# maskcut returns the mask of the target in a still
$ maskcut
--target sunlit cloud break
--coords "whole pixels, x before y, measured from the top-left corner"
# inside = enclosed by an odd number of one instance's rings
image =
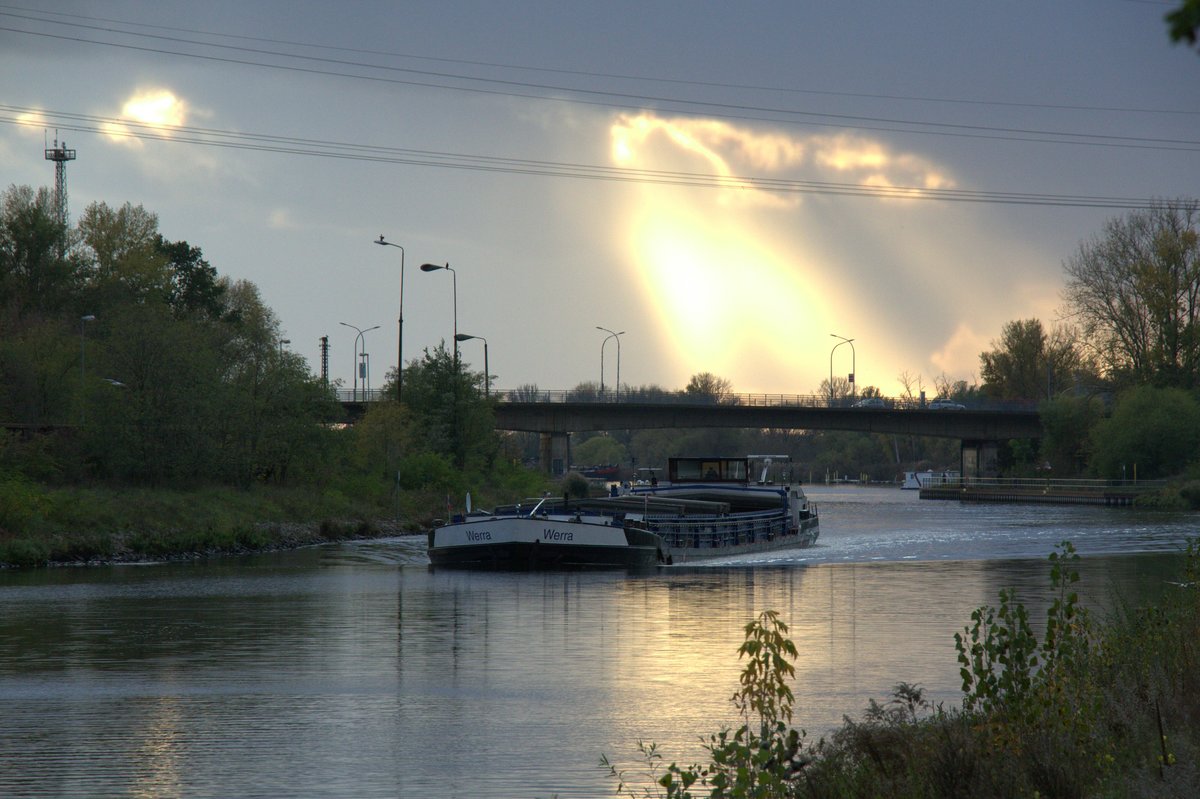
[[[890,315],[862,315],[859,280],[905,289],[905,281],[945,280],[939,238],[927,236],[905,242],[895,237],[896,229],[927,232],[929,204],[912,202],[924,192],[954,187],[950,173],[927,156],[895,149],[888,141],[850,132],[830,134],[745,126],[721,120],[662,118],[649,112],[619,116],[609,123],[612,164],[664,177],[663,183],[647,180],[625,204],[624,232],[635,285],[639,286],[675,365],[688,374],[710,369],[749,391],[812,391],[828,373],[829,331],[849,328],[875,341],[862,365],[868,369],[881,363],[909,363],[958,375],[972,364],[986,342],[957,316],[963,305],[947,288],[943,315],[919,324]],[[803,193],[799,185],[884,188],[875,201],[883,204],[867,214]],[[711,176],[703,191],[673,184],[681,176]],[[883,255],[894,267],[881,275],[863,264]],[[898,324],[909,324],[908,334],[898,338],[893,332]],[[881,374],[871,382],[886,386],[889,375]]]
[[[186,103],[169,90],[160,88],[140,90],[126,100],[122,108],[121,117],[135,124],[139,129],[150,128],[158,135],[169,136],[172,128],[183,126],[186,122],[189,109]],[[142,143],[130,126],[120,122],[108,122],[103,126],[106,134],[111,140],[134,147],[140,147]]]
[[[611,127],[612,157],[615,164],[631,168],[673,170],[716,176],[727,196],[722,199],[773,205],[794,205],[799,201],[797,195],[778,193],[752,182],[754,178],[829,180],[843,184],[889,189],[887,196],[893,199],[917,198],[925,191],[955,188],[955,182],[935,165],[916,155],[893,151],[886,143],[853,133],[798,135],[739,127],[726,121],[688,118],[662,118],[648,112],[620,115]]]
[[[16,118],[16,123],[19,128],[30,128],[43,129],[52,126],[43,113],[39,111],[31,111],[18,114]]]

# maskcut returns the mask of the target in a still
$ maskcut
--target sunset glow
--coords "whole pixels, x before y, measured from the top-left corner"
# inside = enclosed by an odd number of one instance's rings
[[[888,319],[863,314],[853,271],[821,254],[820,242],[811,240],[805,229],[821,226],[823,201],[809,201],[799,194],[771,193],[737,180],[733,186],[697,192],[670,186],[642,185],[624,224],[628,250],[645,304],[656,310],[658,329],[673,351],[671,382],[685,382],[691,374],[710,370],[747,392],[809,393],[828,375],[829,333],[835,328],[849,330],[871,342],[861,366],[884,362],[910,363],[918,356],[921,371],[960,373],[977,362],[979,338],[963,325],[934,349],[914,354],[909,339],[888,332]],[[931,166],[911,157],[892,155],[883,145],[858,138],[820,136],[803,139],[740,129],[725,122],[662,119],[643,114],[612,127],[614,159],[622,166],[646,170],[687,170],[734,178],[740,175],[794,178],[802,168],[813,174],[850,173],[865,184],[914,186],[946,181]],[[870,238],[875,219],[839,218],[839,228]],[[875,371],[866,383],[896,392],[895,374]],[[852,362],[837,365],[836,375],[845,376]]]

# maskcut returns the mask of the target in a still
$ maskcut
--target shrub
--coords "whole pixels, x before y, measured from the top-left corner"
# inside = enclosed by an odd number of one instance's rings
[[[667,799],[686,799],[693,796],[692,787],[709,787],[706,795],[715,799],[770,798],[791,796],[790,781],[805,765],[802,746],[803,733],[789,727],[793,711],[794,696],[786,681],[794,675],[795,644],[785,636],[788,630],[775,611],[765,611],[745,626],[745,639],[738,651],[747,661],[740,678],[741,687],[731,699],[745,722],[737,731],[725,729],[710,737],[705,747],[712,759],[707,766],[694,765],[684,768],[672,763],[663,770],[656,745],[639,742],[638,746],[649,780],[663,788]],[[627,782],[627,775],[603,756],[600,763],[618,783],[617,793],[634,798],[638,789]]]
[[[589,495],[590,487],[587,479],[581,474],[577,472],[568,472],[562,479],[561,483],[562,491],[569,496],[573,498],[585,498]]]

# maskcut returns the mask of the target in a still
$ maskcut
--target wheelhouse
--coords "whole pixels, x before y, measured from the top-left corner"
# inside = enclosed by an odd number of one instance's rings
[[[749,458],[692,457],[678,457],[668,459],[668,479],[672,484],[695,482],[718,483],[747,483],[749,479]]]

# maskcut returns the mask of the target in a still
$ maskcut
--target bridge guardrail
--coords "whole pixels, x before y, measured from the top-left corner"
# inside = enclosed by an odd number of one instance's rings
[[[492,397],[500,402],[525,403],[660,404],[699,406],[786,407],[825,409],[843,409],[856,412],[876,412],[888,410],[934,410],[929,407],[930,400],[903,397],[883,398],[884,407],[855,407],[858,397],[831,398],[820,395],[748,393],[727,394],[720,397],[689,394],[685,392],[645,392],[636,390],[614,391],[544,390],[521,389],[505,390],[491,389]],[[1032,400],[977,400],[963,403],[966,411],[976,410],[994,412],[1035,412],[1039,402]],[[387,399],[391,394],[381,389],[342,389],[336,389],[337,401],[344,403],[369,403]],[[958,410],[948,409],[935,412],[949,414],[963,412]]]

